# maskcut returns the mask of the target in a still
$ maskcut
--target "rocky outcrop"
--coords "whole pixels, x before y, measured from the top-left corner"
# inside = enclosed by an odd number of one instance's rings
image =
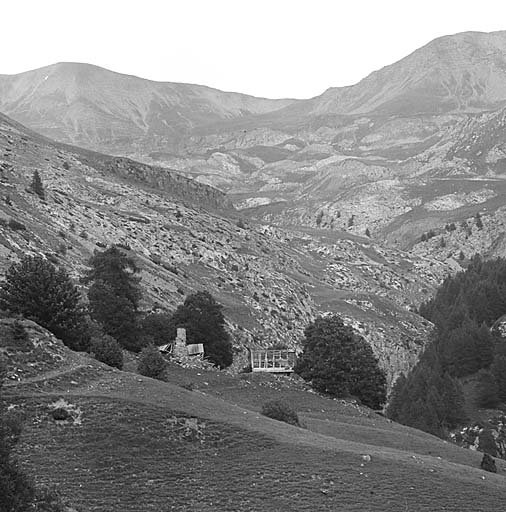
[[[115,175],[120,178],[164,192],[171,197],[213,210],[233,210],[234,208],[231,201],[224,192],[175,172],[163,168],[150,166],[122,157],[109,158],[105,157],[98,160],[98,168],[109,174]],[[84,158],[84,162],[89,161]]]

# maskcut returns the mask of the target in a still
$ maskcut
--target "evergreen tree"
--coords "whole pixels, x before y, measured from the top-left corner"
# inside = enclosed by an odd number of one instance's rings
[[[83,281],[86,283],[101,281],[109,285],[116,295],[124,297],[137,309],[142,295],[139,284],[141,279],[138,275],[139,269],[134,258],[127,255],[118,246],[113,246],[103,251],[96,251],[89,262],[90,268]]]
[[[475,390],[475,402],[476,406],[493,408],[499,403],[499,389],[495,378],[492,372],[488,370],[482,369],[478,372]]]
[[[0,285],[0,307],[7,310],[13,314],[19,314],[34,321],[47,329],[63,341],[66,345],[75,350],[84,350],[87,346],[89,338],[83,309],[80,304],[80,294],[77,288],[71,281],[64,269],[58,269],[46,260],[39,256],[25,256],[19,263],[15,263],[8,269],[4,280]]]
[[[140,329],[144,339],[149,339],[151,343],[157,346],[168,344],[174,339],[174,326],[172,320],[172,316],[166,313],[150,313],[142,318],[140,322]]]
[[[33,174],[31,186],[31,188],[35,194],[37,194],[40,198],[44,200],[45,198],[45,193],[43,184],[39,173],[36,169]]]
[[[506,403],[506,355],[500,354],[496,354],[494,361],[490,368],[490,370],[494,376],[497,386],[497,391],[498,399]]]
[[[401,372],[401,375],[396,379],[392,388],[388,405],[387,409],[387,413],[388,417],[394,419],[398,422],[405,403],[408,401],[407,392],[407,380],[405,374]]]
[[[206,291],[201,291],[187,297],[183,305],[179,306],[172,316],[172,340],[175,336],[177,327],[186,327],[188,343],[193,344],[202,343],[204,347],[204,354],[212,363],[221,368],[229,367],[233,361],[232,345],[228,334],[225,329],[225,320],[222,311],[222,306]]]
[[[141,293],[139,284],[140,278],[136,275],[139,270],[134,259],[128,256],[117,247],[114,246],[102,252],[95,251],[94,255],[89,262],[91,267],[84,279],[84,283],[92,283],[88,291],[90,315],[102,328],[105,333],[113,337],[125,348],[129,350],[138,351],[142,348],[138,327],[138,305],[141,297]]]
[[[136,352],[142,348],[140,338],[138,331],[137,316],[137,310],[127,298],[116,294],[114,290],[109,284],[102,281],[96,281],[90,287],[88,291],[89,307],[90,315],[101,327],[106,334],[116,339],[121,346],[128,350]]]
[[[481,218],[481,216],[479,212],[477,212],[475,216],[475,219],[477,228],[481,230],[483,228],[483,224]]]
[[[440,391],[443,404],[443,415],[441,419],[441,424],[444,429],[448,428],[452,429],[465,422],[467,418],[465,411],[465,404],[464,393],[462,387],[457,379],[453,378],[446,372],[445,372],[442,377],[440,384]]]
[[[317,390],[335,396],[356,396],[366,405],[373,408],[380,408],[386,400],[386,380],[384,374],[380,368],[369,344],[350,327],[345,325],[336,314],[332,317],[318,318],[305,329],[305,338],[303,342],[303,352],[296,362],[295,371],[305,380],[310,381],[312,386]]]
[[[454,428],[466,420],[466,415],[464,409],[464,395],[459,383],[448,374],[443,372],[439,357],[434,345],[429,344],[418,363],[406,378],[398,379],[394,386],[390,403],[387,409],[387,416],[400,423],[420,429],[442,437],[446,437],[448,429]]]

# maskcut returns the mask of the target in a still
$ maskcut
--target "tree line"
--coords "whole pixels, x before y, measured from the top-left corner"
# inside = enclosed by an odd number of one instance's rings
[[[465,271],[446,278],[433,298],[420,306],[419,313],[434,324],[432,336],[419,362],[409,374],[398,379],[393,389],[387,413],[392,419],[443,437],[452,429],[466,421],[464,394],[460,382],[463,377],[476,376],[477,406],[493,406],[506,399],[506,343],[493,329],[494,324],[506,313],[506,260],[500,258],[486,261],[475,255]]]
[[[191,295],[172,313],[158,312],[144,313],[140,309],[142,294],[140,271],[135,259],[116,245],[102,251],[96,251],[89,261],[89,270],[80,278],[81,284],[88,286],[86,303],[77,285],[63,268],[57,268],[44,257],[27,255],[8,269],[4,280],[0,285],[0,308],[12,315],[21,315],[36,322],[51,332],[73,350],[89,351],[108,364],[112,361],[114,366],[122,367],[122,349],[139,352],[143,347],[168,343],[175,338],[177,327],[186,327],[188,343],[203,343],[205,357],[218,367],[225,368],[232,363],[232,345],[226,329],[221,305],[208,292],[202,291]]]
[[[177,327],[186,327],[188,343],[203,343],[205,357],[219,368],[228,367],[233,361],[232,343],[226,330],[222,307],[206,290],[191,295],[171,313],[158,312],[142,313],[139,307],[142,296],[140,270],[134,258],[117,246],[113,246],[103,251],[96,251],[89,261],[89,269],[80,279],[82,284],[87,286],[87,303],[83,302],[79,289],[64,269],[58,268],[41,256],[26,256],[7,270],[4,281],[0,285],[0,307],[13,315],[20,315],[33,320],[50,331],[72,349],[89,351],[98,359],[121,369],[123,360],[122,349],[138,352],[145,347],[165,344],[174,341]],[[318,318],[307,326],[303,342],[303,352],[298,358],[295,370],[317,390],[332,396],[353,396],[372,408],[380,408],[386,400],[385,377],[369,344],[335,315],[330,317]],[[154,358],[154,352],[150,351],[148,357]]]

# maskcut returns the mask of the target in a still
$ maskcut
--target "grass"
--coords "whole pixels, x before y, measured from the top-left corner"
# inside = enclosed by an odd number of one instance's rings
[[[217,371],[186,370],[171,364],[168,374],[169,383],[107,368],[88,359],[83,367],[61,375],[53,375],[46,381],[32,381],[7,388],[7,399],[23,409],[27,418],[18,453],[23,464],[41,483],[56,484],[70,501],[82,511],[192,511],[321,510],[368,511],[499,510],[506,497],[504,463],[499,460],[500,474],[492,475],[478,469],[481,454],[459,448],[427,434],[395,424],[368,410],[340,400],[329,400],[307,390],[302,383],[274,376],[246,374],[236,378]],[[264,417],[258,412],[266,399],[284,399],[296,410],[307,428],[300,428]],[[82,410],[81,425],[60,424],[48,416],[49,405],[61,398]],[[191,382],[195,390],[190,391],[180,386]]]

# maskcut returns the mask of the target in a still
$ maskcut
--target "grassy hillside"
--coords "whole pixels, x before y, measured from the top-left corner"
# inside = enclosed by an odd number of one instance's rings
[[[196,510],[250,511],[259,510],[359,510],[384,511],[483,510],[498,509],[506,496],[504,473],[506,464],[498,460],[499,474],[486,473],[478,469],[481,454],[459,448],[427,434],[393,423],[365,408],[340,400],[332,400],[316,395],[295,379],[247,374],[237,377],[214,371],[192,370],[170,365],[165,383],[131,373],[114,370],[83,355],[58,350],[62,359],[53,368],[47,363],[41,373],[18,377],[24,359],[10,347],[9,352],[10,381],[6,389],[6,400],[22,410],[26,419],[18,454],[24,466],[41,483],[54,484],[78,509],[83,511]],[[258,412],[263,401],[279,397],[297,409],[306,428],[297,428],[262,416]],[[55,421],[49,413],[63,399],[73,413],[69,421]]]

